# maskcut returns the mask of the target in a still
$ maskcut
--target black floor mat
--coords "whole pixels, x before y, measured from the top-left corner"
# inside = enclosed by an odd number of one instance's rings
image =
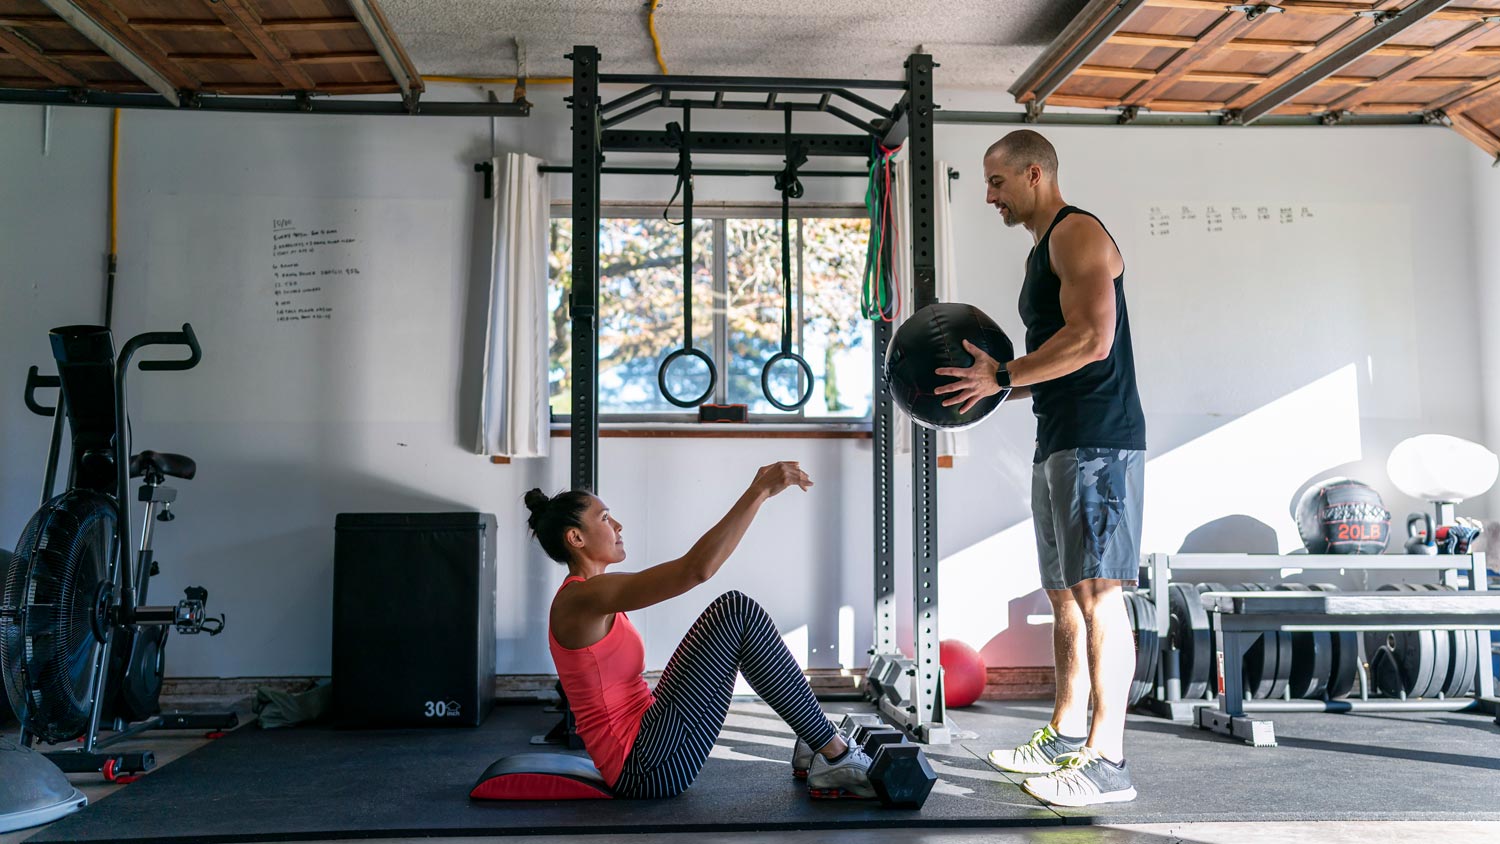
[[[535,749],[526,740],[550,725],[539,705],[500,706],[480,729],[343,732],[318,727],[266,732],[250,726],[195,751],[79,813],[42,830],[29,842],[256,841],[432,835],[441,836],[895,827],[992,827],[1072,824],[1268,820],[1500,820],[1500,805],[1485,796],[1500,793],[1500,730],[1486,717],[1448,713],[1339,715],[1288,714],[1275,717],[1279,748],[1253,748],[1159,719],[1132,715],[1127,741],[1129,764],[1141,796],[1135,802],[1081,810],[1049,810],[1020,790],[1021,776],[1000,774],[982,761],[990,748],[1018,743],[1051,714],[1049,705],[987,703],[952,714],[959,729],[979,735],[928,750],[941,781],[922,811],[891,810],[863,801],[812,801],[789,771],[791,733],[763,704],[735,703],[718,746],[690,791],[673,800],[477,803],[466,797],[475,779],[494,758]]]

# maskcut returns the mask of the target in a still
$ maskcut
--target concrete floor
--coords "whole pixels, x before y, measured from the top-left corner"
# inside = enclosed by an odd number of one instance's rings
[[[621,835],[613,834],[597,836],[596,841],[674,844],[745,844],[774,841],[778,844],[1036,844],[1369,844],[1429,844],[1436,839],[1448,844],[1494,844],[1500,840],[1500,822],[1350,822],[1212,823],[1017,828],[851,830],[845,834],[827,831],[705,833]],[[150,734],[146,739],[123,743],[119,749],[150,748],[157,754],[157,771],[207,742],[200,733],[163,731]],[[106,783],[97,775],[70,775],[70,779],[94,804],[125,785]],[[563,844],[593,837],[573,836],[528,836],[518,839],[526,844]],[[19,844],[45,827],[0,834],[0,844]],[[433,838],[360,839],[368,844],[420,844]],[[442,839],[455,844],[477,844],[498,839],[465,837]],[[248,712],[241,712],[242,728],[256,729]],[[310,844],[336,844],[332,840]]]
[[[598,841],[676,844],[747,844],[763,842],[781,844],[1029,844],[1362,844],[1375,840],[1383,844],[1428,844],[1436,839],[1447,844],[1491,844],[1500,839],[1500,823],[1446,823],[1354,822],[1301,824],[1207,824],[1114,826],[1028,829],[915,830],[911,829],[861,830],[839,834],[826,831],[747,833],[695,833],[676,835],[614,835],[598,837]],[[576,836],[536,836],[517,840],[529,844],[559,844],[589,840]],[[434,839],[367,839],[365,844],[429,844]],[[453,844],[494,844],[495,838],[457,838],[444,840]]]

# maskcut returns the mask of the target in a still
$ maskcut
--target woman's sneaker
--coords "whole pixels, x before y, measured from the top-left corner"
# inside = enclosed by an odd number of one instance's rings
[[[988,754],[988,761],[998,769],[1015,773],[1046,774],[1058,770],[1059,766],[1055,761],[1059,756],[1078,752],[1084,745],[1083,741],[1068,741],[1060,737],[1049,723],[1033,733],[1029,741],[1013,749],[997,749]]]
[[[791,762],[794,778],[806,780],[814,756],[819,755],[808,744],[799,737],[795,742],[793,756]],[[853,744],[848,735],[839,729],[835,734],[844,740],[846,745],[852,746]]]
[[[819,799],[852,798],[875,798],[876,794],[868,776],[871,760],[860,747],[851,744],[845,754],[836,761],[830,761],[820,754],[815,753],[808,771],[807,780],[810,796]]]
[[[799,779],[806,779],[812,762],[812,757],[816,755],[815,751],[811,749],[809,745],[799,737],[795,744],[791,763],[793,776]]]
[[[1082,807],[1105,803],[1126,802],[1134,799],[1137,795],[1125,764],[1116,765],[1106,760],[1089,746],[1075,753],[1065,754],[1057,759],[1059,769],[1045,776],[1033,777],[1024,781],[1023,790],[1048,804],[1072,807]]]

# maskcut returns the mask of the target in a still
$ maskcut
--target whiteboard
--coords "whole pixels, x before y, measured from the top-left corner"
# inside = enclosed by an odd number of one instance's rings
[[[169,387],[173,418],[199,421],[368,422],[451,419],[462,292],[453,270],[452,255],[468,248],[469,226],[455,226],[456,206],[443,200],[347,199],[167,194],[154,197],[149,209],[145,265],[137,288],[144,293],[144,313],[129,323],[130,330],[171,330],[191,321],[205,350],[202,365]],[[144,378],[141,390],[166,389],[157,378]]]
[[[1143,383],[1143,400],[1154,412],[1239,416],[1351,364],[1359,374],[1359,402],[1362,416],[1416,419],[1421,417],[1416,344],[1434,328],[1418,316],[1432,314],[1432,304],[1416,300],[1409,209],[1402,205],[1239,200],[1215,202],[1155,199],[1136,206],[1126,256],[1127,296],[1139,369],[1149,367],[1150,380]]]

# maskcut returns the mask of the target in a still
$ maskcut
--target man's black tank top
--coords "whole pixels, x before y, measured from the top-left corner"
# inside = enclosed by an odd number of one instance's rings
[[[1146,449],[1144,418],[1137,389],[1122,272],[1114,281],[1116,319],[1114,340],[1108,358],[1090,363],[1075,372],[1047,382],[1032,385],[1033,408],[1038,421],[1037,447],[1034,459],[1039,462],[1056,451],[1084,447],[1095,447],[1140,450]],[[1060,279],[1052,268],[1049,249],[1051,233],[1060,221],[1075,212],[1099,219],[1088,212],[1072,206],[1064,206],[1030,254],[1018,308],[1026,329],[1027,353],[1034,352],[1065,325],[1060,302]]]

